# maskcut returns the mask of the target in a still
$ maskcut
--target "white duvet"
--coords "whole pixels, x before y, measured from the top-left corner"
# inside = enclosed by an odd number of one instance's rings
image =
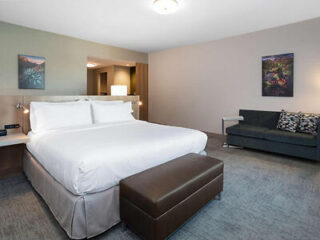
[[[108,124],[99,124],[82,127],[54,130],[38,133],[36,134],[29,132],[30,140],[26,147],[32,154],[53,177],[70,191],[77,195],[102,191],[114,186],[118,184],[120,180],[134,174],[166,162],[189,153],[198,153],[204,150],[207,140],[207,136],[203,133],[199,131],[190,129],[153,124],[142,121],[133,120],[127,122]]]

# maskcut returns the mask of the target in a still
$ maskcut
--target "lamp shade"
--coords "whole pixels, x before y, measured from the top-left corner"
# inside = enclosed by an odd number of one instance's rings
[[[114,96],[127,96],[127,86],[125,85],[112,85],[111,88],[111,95]]]

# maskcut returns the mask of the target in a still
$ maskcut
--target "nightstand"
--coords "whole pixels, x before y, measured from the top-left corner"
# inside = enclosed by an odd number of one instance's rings
[[[27,143],[29,139],[29,137],[28,136],[22,133],[12,133],[5,136],[1,136],[0,139],[0,178],[9,176],[13,174],[22,172],[22,161],[26,142]]]

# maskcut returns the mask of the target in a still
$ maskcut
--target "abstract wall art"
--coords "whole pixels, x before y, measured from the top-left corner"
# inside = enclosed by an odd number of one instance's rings
[[[268,96],[289,97],[293,97],[293,85],[294,63],[294,56],[293,52],[288,54],[285,54],[269,56],[262,57],[262,96]]]

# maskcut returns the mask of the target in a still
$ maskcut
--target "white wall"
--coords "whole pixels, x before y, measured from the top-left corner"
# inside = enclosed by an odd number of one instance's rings
[[[320,18],[312,20],[240,36],[196,45],[156,52],[149,55],[149,121],[194,128],[215,133],[221,133],[221,116],[236,115],[239,109],[276,110],[286,109],[291,111],[320,112]],[[294,97],[262,97],[262,67],[261,60],[262,56],[292,52],[295,54],[294,73]]]

